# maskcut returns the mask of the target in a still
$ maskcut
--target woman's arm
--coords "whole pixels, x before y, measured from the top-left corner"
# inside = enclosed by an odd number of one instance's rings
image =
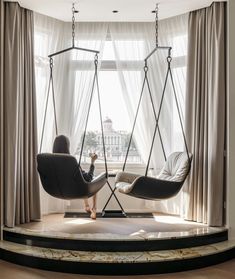
[[[94,176],[94,171],[95,167],[94,164],[91,164],[88,172],[85,172],[85,171],[81,169],[83,177],[87,182],[91,182]]]

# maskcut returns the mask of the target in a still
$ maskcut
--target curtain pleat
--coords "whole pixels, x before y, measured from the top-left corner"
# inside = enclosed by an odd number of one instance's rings
[[[207,8],[191,12],[189,18],[188,59],[187,82],[186,105],[186,126],[187,136],[189,143],[189,148],[194,157],[187,191],[188,197],[188,204],[186,214],[186,218],[194,221],[206,223],[212,226],[219,226],[223,225],[223,212],[224,166],[225,130],[225,119],[226,77],[226,61],[225,52],[226,48],[225,31],[225,3],[221,2],[217,2]]]
[[[4,205],[5,225],[11,227],[17,224],[28,222],[33,220],[40,219],[40,207],[39,184],[36,166],[37,140],[35,79],[34,72],[33,15],[32,11],[22,8],[16,3],[5,3],[5,17],[4,56],[4,98],[3,102],[5,110],[4,115]]]
[[[3,223],[3,183],[4,171],[3,169],[4,165],[3,150],[4,152],[3,143],[3,108],[4,110],[3,101],[3,75],[4,63],[3,59],[4,55],[3,56],[4,44],[4,7],[3,0],[0,0],[0,225],[2,229]],[[1,233],[3,232],[0,229]]]

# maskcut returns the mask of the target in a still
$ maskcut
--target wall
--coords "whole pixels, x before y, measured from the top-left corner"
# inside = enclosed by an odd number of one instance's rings
[[[235,239],[235,127],[234,123],[235,117],[235,59],[235,33],[234,29],[235,23],[235,0],[228,0],[228,31],[227,35],[228,41],[228,63],[227,67],[228,71],[227,105],[228,110],[227,111],[228,122],[227,123],[227,148],[228,146],[227,155],[227,216],[227,224],[230,229],[229,235],[230,239]]]

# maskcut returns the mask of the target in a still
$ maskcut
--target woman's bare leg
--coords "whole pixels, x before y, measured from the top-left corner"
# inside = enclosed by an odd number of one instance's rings
[[[91,213],[90,217],[93,219],[96,219],[96,214],[97,200],[97,194],[96,194],[92,197],[93,203],[93,207],[92,205]]]
[[[91,213],[91,211],[88,201],[88,199],[84,199],[84,202],[85,210],[87,213]]]

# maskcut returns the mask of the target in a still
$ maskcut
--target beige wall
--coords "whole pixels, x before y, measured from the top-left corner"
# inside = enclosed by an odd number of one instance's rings
[[[235,0],[229,0],[228,3],[228,65],[228,96],[227,100],[228,104],[227,117],[228,117],[227,136],[228,151],[227,162],[228,165],[227,170],[227,224],[230,229],[230,239],[235,239]]]

